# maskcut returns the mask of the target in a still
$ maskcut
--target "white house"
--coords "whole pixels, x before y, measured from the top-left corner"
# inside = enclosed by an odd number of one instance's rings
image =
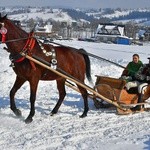
[[[123,25],[119,25],[111,23],[101,23],[103,24],[99,24],[97,28],[95,36],[98,41],[109,43],[124,44],[125,44],[129,45],[131,41],[130,40],[126,35],[125,37],[125,26]]]
[[[41,32],[50,33],[52,32],[52,25],[48,24],[49,25],[46,25],[43,27],[38,26],[38,24],[35,28],[36,33],[37,32]]]
[[[52,37],[54,35],[54,31],[53,33],[52,30],[53,25],[49,24],[46,25],[42,27],[38,25],[35,27],[35,33],[37,36],[44,37]]]

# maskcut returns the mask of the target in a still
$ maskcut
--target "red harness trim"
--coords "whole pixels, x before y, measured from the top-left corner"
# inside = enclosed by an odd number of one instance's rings
[[[33,34],[35,33],[31,33],[31,35],[30,33],[27,41],[25,45],[26,46],[24,46],[22,51],[27,51],[27,50],[31,51],[33,48],[35,44],[35,39],[33,38]]]
[[[31,33],[31,35],[30,33],[27,41],[25,45],[22,50],[24,52],[28,52],[26,53],[30,56],[32,56],[32,49],[34,48],[35,44],[35,38],[33,38],[33,34],[35,33]],[[29,60],[31,65],[33,69],[33,70],[37,70],[36,69],[34,62]],[[23,57],[19,58],[19,59],[14,62],[17,62],[18,63],[23,61],[25,58],[26,57]]]
[[[19,58],[19,59],[14,62],[17,62],[18,63],[23,61],[25,58],[26,57],[23,57]]]

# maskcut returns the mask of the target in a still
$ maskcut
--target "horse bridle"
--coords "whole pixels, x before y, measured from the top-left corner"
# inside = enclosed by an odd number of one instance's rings
[[[0,22],[0,23],[2,26],[0,30],[0,34],[2,35],[2,40],[1,38],[2,43],[5,43],[6,39],[7,30],[4,26],[5,24]]]
[[[7,30],[4,26],[6,25],[2,22],[0,22],[0,26],[1,24],[2,26],[0,29],[0,33],[2,36],[2,40],[1,38],[0,44],[3,43],[8,43],[15,42],[23,40],[30,38],[28,37],[24,38],[20,38],[11,40],[7,40],[6,42],[6,38]]]
[[[1,43],[7,43],[19,41],[27,39],[27,41],[24,47],[21,52],[26,52],[28,50],[29,53],[31,53],[31,51],[33,48],[35,44],[35,37],[34,37],[32,32],[31,34],[30,32],[29,37],[16,39],[11,40],[7,40],[6,42],[6,38],[7,30],[4,26],[5,24],[1,22],[0,23],[2,26],[0,29],[0,33],[2,36]],[[51,63],[54,68],[55,68],[57,64],[56,55],[55,49],[51,49],[53,50],[51,52],[47,52],[39,41],[38,42],[38,43],[43,52],[47,57],[50,56],[52,57]],[[20,57],[20,51],[19,54],[17,56],[19,55],[20,58],[15,61],[15,62],[19,62],[23,60],[22,57]],[[33,68],[35,68],[34,66]]]

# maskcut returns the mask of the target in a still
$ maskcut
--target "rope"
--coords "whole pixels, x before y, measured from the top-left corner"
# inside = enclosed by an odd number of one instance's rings
[[[5,41],[4,44],[7,43],[19,41],[24,40],[29,38],[27,36],[26,38],[22,38],[10,40]],[[4,43],[0,41],[0,44]]]
[[[99,56],[97,56],[91,53],[87,52],[82,52],[84,51],[81,52],[80,49],[75,48],[73,47],[67,46],[54,42],[50,41],[50,43],[51,43],[64,47],[70,48],[76,51],[80,51],[79,52],[89,56],[94,58],[102,60],[108,62],[117,66],[124,69],[125,67],[119,64],[104,58]],[[5,41],[5,43],[7,43],[19,41],[24,40],[29,38],[29,37],[25,37],[27,38],[22,38],[16,39]],[[0,42],[1,45],[3,42]],[[33,37],[30,37],[30,39],[31,38]]]

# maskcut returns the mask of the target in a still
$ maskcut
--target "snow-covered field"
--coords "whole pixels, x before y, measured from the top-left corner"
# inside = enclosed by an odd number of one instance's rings
[[[97,110],[93,105],[93,101],[89,99],[89,105],[90,109],[86,118],[82,119],[78,117],[83,111],[83,102],[80,94],[67,87],[67,95],[62,105],[59,110],[58,114],[52,117],[50,113],[56,103],[58,95],[56,87],[55,81],[49,82],[40,82],[37,94],[37,99],[35,104],[36,108],[36,112],[32,124],[25,124],[24,120],[27,116],[29,112],[29,86],[27,82],[20,89],[16,95],[16,101],[18,108],[22,111],[23,117],[19,119],[13,114],[9,107],[9,92],[15,80],[15,75],[13,71],[9,66],[10,63],[9,58],[9,54],[1,48],[5,45],[0,44],[0,49],[0,113],[0,150],[66,150],[141,150],[150,150],[150,112],[145,112],[123,116],[117,115],[115,108],[107,109],[101,109]],[[144,63],[148,63],[147,57],[150,57],[150,45],[146,44],[143,46],[134,46],[118,45],[98,43],[92,43],[77,41],[57,41],[57,42],[78,48],[84,48],[89,52],[113,61],[121,65],[126,66],[128,62],[132,60],[132,56],[134,53],[138,53]],[[123,70],[123,69],[104,61],[94,59],[90,57],[91,63],[93,81],[95,82],[95,75],[101,75],[114,77],[118,78]]]

